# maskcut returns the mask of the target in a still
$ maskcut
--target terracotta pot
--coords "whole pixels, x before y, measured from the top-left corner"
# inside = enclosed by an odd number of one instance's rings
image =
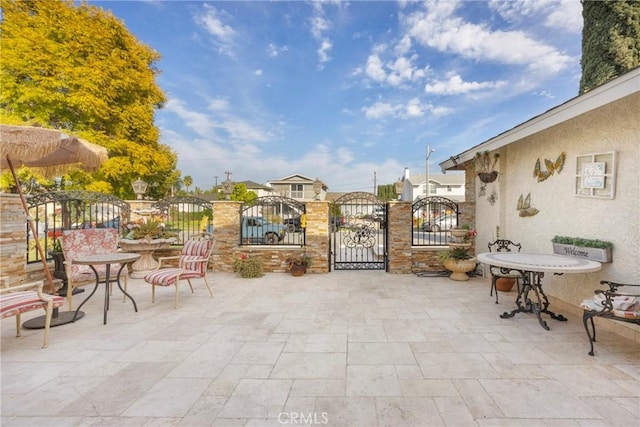
[[[293,276],[301,276],[305,274],[306,272],[306,266],[302,265],[295,264],[291,264],[290,271]]]
[[[451,258],[443,261],[443,266],[452,272],[450,279],[458,281],[465,281],[470,280],[466,273],[475,269],[476,267],[476,259],[472,258],[467,260],[459,260]]]
[[[505,292],[510,292],[513,287],[516,281],[515,279],[511,278],[505,278],[501,277],[497,279],[496,284],[496,288],[498,291]]]

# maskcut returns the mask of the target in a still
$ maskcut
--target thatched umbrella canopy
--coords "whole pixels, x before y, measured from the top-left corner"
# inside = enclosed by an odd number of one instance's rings
[[[0,168],[18,168],[22,166],[37,168],[39,172],[46,176],[52,176],[59,175],[75,167],[80,167],[87,171],[95,170],[108,159],[107,151],[105,148],[76,137],[69,136],[59,130],[24,126],[0,125]]]
[[[36,244],[36,248],[42,261],[50,289],[53,291],[53,279],[47,264],[33,221],[29,216],[28,207],[25,200],[20,183],[15,172],[16,167],[25,166],[36,169],[45,176],[52,176],[59,175],[70,169],[78,167],[88,170],[96,170],[108,157],[107,150],[103,147],[88,142],[79,138],[70,136],[59,130],[25,126],[0,125],[0,168],[4,169],[9,168],[14,178],[19,195]]]

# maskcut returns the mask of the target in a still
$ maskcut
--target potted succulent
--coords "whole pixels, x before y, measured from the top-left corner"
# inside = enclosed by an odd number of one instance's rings
[[[131,252],[138,253],[142,256],[131,265],[131,277],[136,278],[142,278],[149,272],[158,268],[158,263],[153,257],[153,252],[157,250],[169,248],[171,244],[176,241],[177,234],[172,232],[168,232],[164,230],[164,224],[157,221],[151,221],[145,222],[141,221],[136,223],[125,225],[127,232],[124,237],[119,241],[119,245],[122,250],[126,252]]]
[[[500,156],[498,152],[491,156],[489,151],[484,151],[482,152],[477,152],[475,158],[476,172],[480,180],[484,183],[489,183],[494,181],[498,177],[498,173],[495,169],[495,166]]]
[[[305,274],[307,269],[311,264],[311,258],[305,253],[291,257],[287,259],[287,271],[291,272],[292,276],[300,276]]]
[[[244,278],[256,278],[264,276],[263,266],[262,259],[258,256],[241,253],[238,258],[234,260],[233,267],[234,271],[239,275]]]
[[[554,253],[559,254],[572,256],[580,258],[584,258],[606,263],[612,261],[612,251],[613,245],[611,242],[594,239],[587,239],[555,235],[552,240]]]
[[[450,278],[457,281],[465,281],[469,279],[466,273],[475,269],[476,267],[476,259],[470,255],[468,247],[456,246],[446,251],[442,251],[437,255],[440,261],[446,269],[452,271]]]

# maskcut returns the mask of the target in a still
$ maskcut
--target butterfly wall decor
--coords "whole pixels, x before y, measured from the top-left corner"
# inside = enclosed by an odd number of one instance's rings
[[[542,170],[540,158],[538,158],[536,162],[534,167],[533,176],[536,177],[538,182],[544,181],[556,172],[559,173],[562,171],[565,162],[566,154],[565,152],[561,152],[561,153],[556,160],[555,163],[548,159],[544,159],[546,170]]]

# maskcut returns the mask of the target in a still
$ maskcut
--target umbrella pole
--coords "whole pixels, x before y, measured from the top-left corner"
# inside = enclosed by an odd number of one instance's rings
[[[31,217],[30,218],[28,207],[19,181],[16,174],[9,155],[7,155],[6,158],[13,177],[20,197],[21,202],[27,218],[31,232],[33,234],[37,250],[43,265],[49,289],[49,293],[55,294],[55,287],[53,282],[53,278],[46,260],[43,249],[40,243],[34,223]]]

